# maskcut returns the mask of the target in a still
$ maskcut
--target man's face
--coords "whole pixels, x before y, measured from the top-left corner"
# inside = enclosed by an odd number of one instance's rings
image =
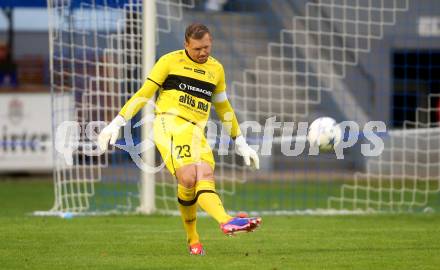
[[[185,49],[190,57],[195,61],[198,63],[202,64],[206,62],[207,61],[211,51],[212,44],[212,40],[210,34],[206,33],[203,37],[203,38],[198,40],[190,38],[188,42],[185,41],[184,45]]]

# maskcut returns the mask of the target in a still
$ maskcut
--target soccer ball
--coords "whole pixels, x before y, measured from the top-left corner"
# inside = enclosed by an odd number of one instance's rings
[[[333,118],[327,117],[321,117],[314,120],[309,127],[308,132],[307,139],[311,147],[318,147],[322,151],[329,151],[331,150],[340,143],[342,135],[342,131]]]

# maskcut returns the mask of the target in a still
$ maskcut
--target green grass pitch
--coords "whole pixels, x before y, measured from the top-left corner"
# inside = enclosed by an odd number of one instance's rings
[[[262,228],[256,232],[235,237],[225,237],[220,231],[217,224],[211,218],[200,218],[198,225],[207,255],[203,257],[191,257],[187,253],[182,225],[179,217],[160,216],[122,216],[78,217],[71,219],[62,219],[54,217],[35,217],[27,215],[34,210],[46,210],[51,207],[53,198],[52,184],[48,181],[0,181],[0,269],[247,269],[396,269],[400,270],[429,269],[439,269],[440,261],[440,214],[345,216],[296,216],[284,217],[264,216]]]

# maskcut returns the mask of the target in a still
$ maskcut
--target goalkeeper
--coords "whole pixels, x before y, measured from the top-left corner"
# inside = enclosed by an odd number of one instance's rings
[[[259,159],[257,154],[246,142],[241,133],[236,116],[229,102],[225,91],[226,87],[224,71],[222,64],[210,56],[212,37],[207,26],[200,24],[193,24],[187,27],[185,34],[184,50],[175,51],[162,56],[154,66],[145,82],[138,92],[130,98],[113,121],[105,127],[98,137],[98,143],[101,150],[106,150],[109,142],[114,145],[119,133],[119,129],[137,113],[155,93],[160,88],[160,93],[156,102],[155,112],[156,116],[153,125],[154,141],[168,169],[178,180],[177,194],[180,211],[187,237],[190,254],[203,255],[204,251],[196,227],[196,220],[197,204],[218,222],[222,231],[226,234],[233,234],[237,232],[248,232],[254,230],[261,222],[261,218],[233,217],[227,214],[215,189],[214,174],[215,163],[212,152],[207,142],[204,131],[212,103],[216,112],[234,140],[236,152],[243,157],[246,165],[259,169]]]

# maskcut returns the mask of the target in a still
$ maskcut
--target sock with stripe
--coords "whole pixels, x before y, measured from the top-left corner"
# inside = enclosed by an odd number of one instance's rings
[[[211,216],[219,222],[220,224],[225,223],[231,219],[232,217],[226,213],[222,203],[219,196],[215,191],[215,185],[214,181],[208,180],[199,180],[196,184],[197,202],[202,209]]]
[[[187,234],[187,241],[189,245],[192,245],[199,242],[199,236],[196,229],[197,213],[197,206],[195,198],[195,187],[187,188],[179,184],[178,185],[178,193],[179,209],[185,230]]]

